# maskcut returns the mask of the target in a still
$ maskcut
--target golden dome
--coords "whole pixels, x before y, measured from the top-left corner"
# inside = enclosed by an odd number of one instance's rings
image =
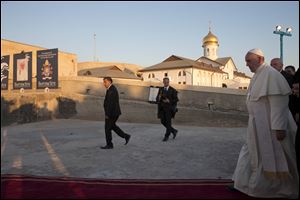
[[[213,34],[212,34],[210,30],[209,33],[204,37],[202,41],[203,43],[202,47],[206,46],[204,45],[213,44],[217,44],[219,46],[218,42],[218,38]]]

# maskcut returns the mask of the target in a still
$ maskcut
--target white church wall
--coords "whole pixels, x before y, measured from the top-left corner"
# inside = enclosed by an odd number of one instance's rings
[[[170,79],[170,83],[179,84],[184,84],[191,85],[192,75],[192,73],[191,68],[184,68],[182,69],[163,70],[154,71],[150,72],[144,72],[143,75],[144,81],[151,82],[162,82],[164,77],[168,77]],[[181,76],[179,76],[179,71],[181,74]],[[150,74],[150,79],[149,77]]]

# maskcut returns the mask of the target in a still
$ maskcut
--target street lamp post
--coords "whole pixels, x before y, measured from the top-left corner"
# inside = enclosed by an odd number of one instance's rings
[[[283,62],[283,36],[292,36],[291,31],[293,30],[290,27],[286,29],[286,32],[280,30],[283,28],[279,25],[277,27],[276,25],[276,30],[272,32],[275,34],[279,34],[280,36],[280,57],[282,64]]]

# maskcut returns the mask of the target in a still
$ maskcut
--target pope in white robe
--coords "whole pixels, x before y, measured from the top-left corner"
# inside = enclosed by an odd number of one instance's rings
[[[282,75],[276,70],[264,63],[264,55],[260,49],[253,49],[248,52],[246,56],[246,62],[251,71],[255,73],[250,83],[246,101],[249,117],[247,132],[246,141],[241,150],[233,177],[234,184],[234,188],[250,196],[264,198],[298,198],[299,188],[299,181],[296,162],[295,147],[296,124],[293,119],[288,107],[289,95],[291,92],[289,85]]]

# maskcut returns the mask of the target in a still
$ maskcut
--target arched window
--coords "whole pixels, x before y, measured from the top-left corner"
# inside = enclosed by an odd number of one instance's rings
[[[183,72],[183,76],[186,76],[186,72],[184,70]]]
[[[148,76],[149,80],[151,78],[151,74],[149,74]]]
[[[181,76],[181,71],[179,71],[178,76]]]
[[[152,74],[152,78],[155,78],[155,74],[153,72]]]

